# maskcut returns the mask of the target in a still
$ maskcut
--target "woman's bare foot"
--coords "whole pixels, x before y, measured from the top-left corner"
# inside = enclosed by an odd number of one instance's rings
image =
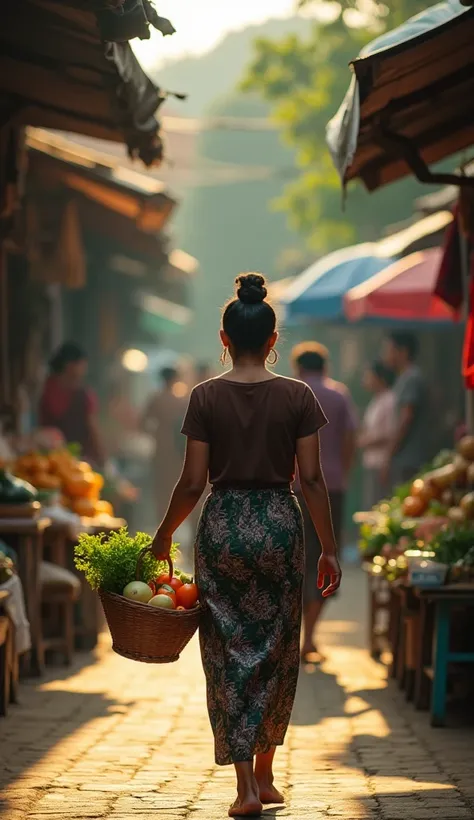
[[[318,665],[326,660],[325,656],[320,653],[317,648],[313,645],[303,646],[301,653],[301,659],[303,663]]]
[[[262,812],[263,806],[261,801],[259,798],[257,793],[250,793],[240,797],[238,797],[234,803],[229,809],[228,813],[230,817],[249,816],[260,816]]]
[[[235,766],[237,778],[237,799],[230,808],[228,813],[230,817],[248,816],[260,816],[263,808],[262,804],[259,797],[258,786],[253,769],[253,759],[250,761],[245,761],[234,764]]]
[[[272,784],[259,783],[259,793],[260,801],[264,804],[285,804],[285,799],[282,793],[278,791],[274,785]]]
[[[260,800],[263,804],[283,804],[285,801],[284,797],[276,788],[273,784],[273,761],[276,750],[274,746],[266,753],[256,755],[255,774],[255,778],[257,783]]]

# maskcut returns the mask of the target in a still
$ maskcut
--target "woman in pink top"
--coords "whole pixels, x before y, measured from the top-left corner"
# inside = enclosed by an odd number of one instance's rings
[[[364,376],[364,385],[373,395],[364,415],[361,433],[359,437],[359,444],[363,452],[364,481],[363,485],[364,507],[369,510],[387,495],[390,488],[382,479],[382,472],[387,460],[388,449],[393,436],[395,421],[395,407],[394,396],[391,388],[394,382],[394,373],[379,360],[366,369]]]

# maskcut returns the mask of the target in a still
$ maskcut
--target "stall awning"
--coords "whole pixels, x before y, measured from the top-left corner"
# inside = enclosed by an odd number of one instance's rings
[[[350,288],[355,287],[381,271],[393,262],[397,257],[425,246],[431,237],[437,236],[453,221],[453,215],[448,211],[441,211],[414,223],[405,229],[374,243],[365,243],[334,252],[317,261],[295,279],[280,295],[281,302],[285,305],[287,318],[302,316],[323,319],[336,319],[343,317],[343,296]]]
[[[370,191],[414,172],[421,178],[429,165],[474,144],[474,121],[470,102],[474,97],[474,9],[467,7],[457,0],[447,0],[427,9],[398,28],[383,35],[364,48],[352,65],[354,76],[341,108],[327,126],[327,140],[334,162],[344,184],[359,177]]]
[[[29,128],[27,134],[27,144],[30,156],[30,172],[40,180],[42,193],[47,190],[60,185],[85,196],[106,208],[134,221],[138,229],[146,233],[155,233],[163,230],[177,203],[167,192],[163,183],[155,177],[121,166],[117,158],[103,156],[70,140],[65,136],[42,129]]]
[[[165,97],[142,70],[128,42],[103,42],[99,30],[97,16],[91,3],[71,3],[42,0],[16,0],[2,4],[0,31],[0,111],[13,125],[30,125],[75,132],[98,138],[127,143],[130,156],[139,156],[147,166],[161,159],[162,147],[155,112]]]
[[[439,297],[434,294],[442,253],[441,248],[433,248],[414,253],[397,261],[360,285],[350,290],[344,297],[344,309],[346,317],[352,321],[367,319],[384,319],[423,322],[450,321],[454,320],[454,314]]]
[[[287,319],[299,316],[323,320],[336,320],[343,317],[343,296],[352,287],[356,286],[388,265],[392,260],[374,255],[374,244],[368,243],[347,248],[330,254],[317,261],[304,272],[291,284],[281,300],[285,307],[285,315]]]
[[[192,311],[187,307],[169,301],[153,294],[141,292],[137,297],[138,304],[142,311],[141,325],[143,330],[156,335],[160,336],[164,333],[173,333],[178,332],[188,325],[192,317]]]

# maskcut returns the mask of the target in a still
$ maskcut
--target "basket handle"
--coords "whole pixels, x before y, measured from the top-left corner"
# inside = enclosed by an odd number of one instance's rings
[[[137,581],[141,580],[141,572],[143,560],[146,554],[151,553],[152,551],[151,547],[145,547],[140,553],[137,561],[136,572],[136,579]],[[166,560],[168,564],[169,570],[170,580],[173,576],[174,567],[173,569],[173,563],[169,555]]]

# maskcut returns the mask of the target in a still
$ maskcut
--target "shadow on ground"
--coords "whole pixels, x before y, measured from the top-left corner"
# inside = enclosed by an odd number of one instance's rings
[[[22,681],[19,692],[19,703],[11,707],[6,718],[0,719],[0,816],[7,818],[15,816],[14,811],[32,807],[39,790],[48,786],[61,771],[61,743],[67,739],[73,741],[77,735],[77,756],[81,755],[80,729],[98,719],[123,711],[127,704],[96,692],[71,691],[67,686],[74,677],[97,662],[96,654],[83,652],[77,655],[71,667],[52,667],[39,682],[33,679]]]
[[[314,811],[313,818],[333,817],[342,820],[417,820],[439,818],[453,820],[474,819],[474,734],[465,728],[431,729],[427,712],[416,712],[393,682],[387,680],[387,670],[370,659],[364,648],[367,618],[364,578],[360,570],[349,567],[341,595],[329,605],[320,629],[321,649],[329,658],[320,666],[302,665],[289,735],[296,749],[304,743],[312,745],[312,752],[304,758],[314,771],[315,803],[320,802],[320,809]]]

